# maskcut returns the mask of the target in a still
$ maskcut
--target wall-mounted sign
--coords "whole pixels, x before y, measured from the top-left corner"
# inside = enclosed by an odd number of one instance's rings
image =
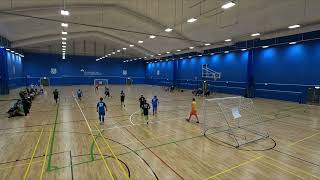
[[[52,72],[50,73],[54,75],[57,74],[57,69],[55,68],[51,68],[50,72]]]

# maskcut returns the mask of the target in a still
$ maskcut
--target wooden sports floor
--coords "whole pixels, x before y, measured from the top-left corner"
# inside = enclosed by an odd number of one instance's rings
[[[125,86],[111,86],[111,93],[112,97],[105,100],[109,110],[107,116],[105,124],[100,126],[97,118],[96,105],[98,99],[103,93],[102,87],[98,95],[92,86],[71,86],[57,87],[61,95],[58,105],[53,102],[52,91],[53,87],[47,89],[45,94],[37,97],[33,103],[30,115],[26,117],[16,117],[8,119],[6,114],[10,101],[4,101],[17,97],[17,89],[7,96],[0,96],[0,179],[65,179],[88,180],[93,179],[137,179],[141,180],[156,179],[174,180],[179,179],[199,180],[204,179],[241,179],[245,180],[258,179],[277,179],[281,180],[302,179],[320,179],[320,107],[301,105],[294,103],[273,100],[259,99],[253,99],[257,109],[263,118],[262,124],[269,131],[270,138],[267,142],[250,144],[240,149],[228,146],[212,138],[203,136],[201,107],[203,98],[197,98],[200,120],[200,124],[186,122],[185,119],[189,112],[192,95],[190,91],[169,93],[159,87],[143,85]],[[139,94],[144,94],[150,101],[154,94],[158,96],[160,102],[158,115],[154,117],[150,116],[151,122],[147,126],[139,113],[138,100]],[[80,87],[85,95],[78,105],[72,94]],[[119,93],[123,89],[126,94],[126,107],[121,110]],[[231,96],[223,94],[216,94],[209,98]]]

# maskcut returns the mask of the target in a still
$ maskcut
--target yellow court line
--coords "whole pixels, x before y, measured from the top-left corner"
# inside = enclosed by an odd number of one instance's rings
[[[109,174],[112,179],[113,180],[114,180],[114,177],[111,170],[108,165],[104,156],[98,144],[95,139],[94,134],[93,136],[92,130],[85,115],[76,98],[73,93],[72,91],[72,94],[79,108],[81,113],[82,113],[82,115],[84,118],[88,127],[92,138],[95,144],[95,145],[97,148],[102,159]]]
[[[300,140],[290,144],[287,146],[292,146],[305,140],[310,138],[319,134],[320,132],[316,133],[310,136],[304,138]]]
[[[265,156],[260,156],[256,157],[247,161],[246,161],[242,163],[226,169],[222,171],[221,172],[209,177],[208,177],[203,180],[208,180],[216,177],[220,175],[224,174],[233,170],[249,163],[260,159],[264,157]]]
[[[30,163],[22,163],[24,164],[20,164],[9,166],[4,167],[0,168],[0,171],[6,169],[13,168],[26,165]],[[33,164],[42,162],[44,160],[39,160],[41,161],[34,161]]]
[[[38,146],[43,133],[43,127],[42,130],[38,138],[38,140],[33,151],[32,156],[30,160],[27,168],[24,175],[23,180],[26,180],[28,176],[29,171],[32,164],[32,162],[33,160]]]
[[[284,166],[288,166],[295,170],[299,171],[305,174],[316,178],[316,179],[320,179],[319,177],[304,171],[304,170],[299,169],[288,164],[277,160],[270,157],[271,156],[263,155],[264,157],[276,162],[283,165]],[[269,162],[269,163],[264,160],[260,161],[262,162],[278,168],[288,173],[295,175],[295,176],[300,178],[303,179],[303,178],[295,173],[288,170],[286,170],[281,167],[276,165]],[[251,153],[247,153],[240,151],[238,151],[244,154],[249,155],[249,156],[254,157],[254,155],[249,154]],[[259,153],[255,153],[255,155],[262,155]],[[289,167],[288,169],[290,169]]]
[[[267,158],[271,160],[280,163],[278,164],[283,164],[291,167],[298,171],[299,171],[305,174],[316,178],[316,179],[320,179],[320,178],[316,176],[311,174],[299,169],[295,168],[294,167],[289,165],[285,163],[283,163],[280,161],[274,160],[274,159],[267,156],[264,156]],[[306,179],[302,177],[291,171],[283,169],[282,167],[276,165],[269,162],[263,161],[261,162],[263,162],[275,167],[276,167],[284,171],[294,175],[302,179]]]
[[[106,139],[102,134],[98,127],[97,128],[96,124],[94,124],[95,127],[104,141],[110,151],[115,159],[116,159],[118,164],[125,176],[129,179],[130,179],[129,175],[128,174],[125,170],[123,166],[116,155],[115,154],[109,144]]]
[[[44,158],[41,172],[40,179],[41,180],[43,179],[43,177],[46,161],[49,148],[50,141],[52,134],[53,130],[52,132],[52,128],[50,128],[50,132],[48,140],[46,149],[45,153],[45,157]]]

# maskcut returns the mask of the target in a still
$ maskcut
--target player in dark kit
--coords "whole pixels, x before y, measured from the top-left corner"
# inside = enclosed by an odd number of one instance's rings
[[[121,109],[123,105],[124,108],[125,106],[124,102],[125,98],[125,94],[122,89],[120,95],[121,105]]]
[[[54,99],[56,103],[57,104],[59,97],[59,93],[57,89],[56,89],[53,91]]]
[[[110,91],[108,87],[105,87],[105,97],[110,97]]]
[[[77,94],[78,99],[81,101],[82,96],[82,92],[81,89],[78,89]]]
[[[107,110],[107,106],[106,105],[103,101],[103,98],[101,97],[99,102],[97,104],[97,110],[99,117],[100,125],[104,123],[104,117]]]
[[[140,98],[139,99],[140,106],[141,112],[142,115],[143,113],[143,107],[145,100],[145,98],[142,94]]]
[[[147,122],[148,125],[149,122],[149,118],[148,117],[150,106],[147,102],[148,101],[144,100],[144,104],[142,105],[143,113],[144,117]]]

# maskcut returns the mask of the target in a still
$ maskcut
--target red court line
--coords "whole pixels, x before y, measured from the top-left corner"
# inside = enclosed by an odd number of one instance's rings
[[[156,154],[148,147],[141,141],[130,131],[125,127],[123,128],[125,129],[138,141],[147,149],[154,155],[162,162],[170,169],[178,176],[183,180],[185,179],[171,167],[162,159]]]

